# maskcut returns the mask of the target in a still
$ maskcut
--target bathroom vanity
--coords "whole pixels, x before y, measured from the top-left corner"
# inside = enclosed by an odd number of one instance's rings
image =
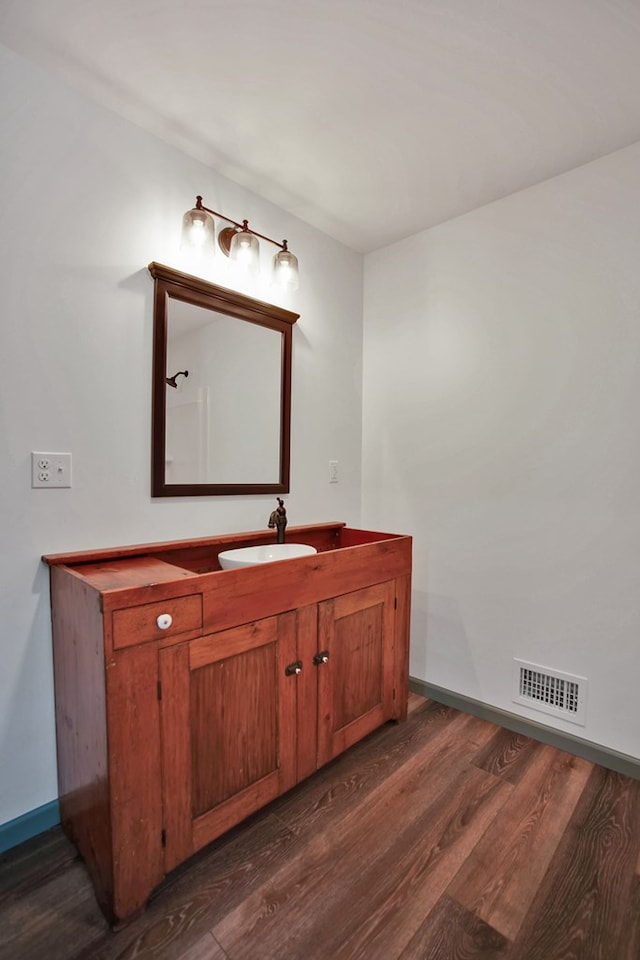
[[[286,539],[316,547],[317,554],[223,571],[217,558],[222,551],[273,542],[273,533],[266,531],[45,556],[50,567],[60,805],[62,824],[86,862],[101,907],[111,922],[124,922],[142,908],[165,874],[238,822],[289,789],[386,721],[404,719],[407,713],[411,538],[328,523],[288,529]]]

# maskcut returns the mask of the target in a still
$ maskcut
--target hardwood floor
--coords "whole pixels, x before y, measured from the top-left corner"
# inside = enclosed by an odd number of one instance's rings
[[[0,960],[382,960],[640,960],[640,783],[460,712],[412,695],[408,722],[386,726],[174,871],[154,894],[145,912],[116,933],[106,927],[82,864],[58,827],[6,854],[0,862]]]

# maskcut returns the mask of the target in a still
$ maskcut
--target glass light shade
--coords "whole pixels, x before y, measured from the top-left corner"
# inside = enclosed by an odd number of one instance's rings
[[[256,273],[259,267],[259,245],[257,237],[251,233],[245,230],[239,230],[234,235],[231,241],[229,256],[233,260],[246,271],[252,273]]]
[[[215,234],[214,219],[206,211],[194,208],[185,213],[183,218],[181,247],[190,251],[213,255],[215,251],[214,240]]]
[[[284,288],[293,290],[297,289],[299,285],[298,262],[297,257],[288,250],[285,249],[278,252],[273,259],[273,279],[276,284]]]

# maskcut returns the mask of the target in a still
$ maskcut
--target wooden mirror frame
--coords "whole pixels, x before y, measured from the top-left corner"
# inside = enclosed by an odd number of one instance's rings
[[[152,399],[152,473],[151,497],[176,497],[195,496],[272,494],[289,493],[290,475],[291,367],[292,361],[292,329],[299,315],[283,308],[260,301],[152,261],[147,267],[154,280],[154,329]],[[166,443],[166,376],[168,309],[170,299],[175,299],[280,332],[282,336],[282,371],[280,395],[280,431],[279,476],[277,481],[272,483],[167,483],[165,469]]]

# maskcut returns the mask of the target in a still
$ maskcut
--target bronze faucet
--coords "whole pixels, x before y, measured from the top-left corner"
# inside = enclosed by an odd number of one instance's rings
[[[286,511],[283,500],[277,497],[278,507],[271,513],[268,524],[269,528],[277,528],[277,543],[281,544],[285,542],[285,529],[287,525],[287,518]]]

